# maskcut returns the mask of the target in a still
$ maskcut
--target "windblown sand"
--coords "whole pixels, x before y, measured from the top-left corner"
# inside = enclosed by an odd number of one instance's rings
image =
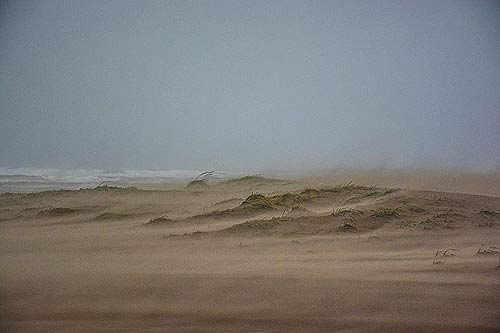
[[[341,186],[270,180],[258,177],[197,188],[178,187],[170,190],[147,190],[107,187],[85,190],[0,195],[0,322],[2,331],[46,331],[181,331],[198,332],[245,331],[322,332],[337,331],[372,332],[376,331],[497,332],[500,328],[500,273],[499,264],[500,230],[500,197],[362,186],[350,184]],[[435,252],[448,249],[450,256]]]

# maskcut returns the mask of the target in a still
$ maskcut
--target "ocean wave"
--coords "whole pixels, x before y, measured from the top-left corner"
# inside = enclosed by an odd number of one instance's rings
[[[159,181],[168,179],[175,180],[192,179],[202,172],[198,170],[129,170],[83,169],[53,169],[31,168],[4,168],[0,167],[0,183],[44,182],[65,183],[96,183],[104,181],[117,181],[124,182],[133,180],[148,179],[158,179]],[[219,178],[226,178],[240,175],[243,173],[227,172],[217,172]]]

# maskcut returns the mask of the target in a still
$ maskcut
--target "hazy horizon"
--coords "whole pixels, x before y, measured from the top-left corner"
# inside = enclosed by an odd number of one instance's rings
[[[149,1],[137,2],[115,1],[3,1],[0,5],[0,166],[6,168],[196,170],[311,170],[343,168],[417,168],[475,170],[494,170],[500,166],[500,1],[351,1],[347,2],[253,1]]]

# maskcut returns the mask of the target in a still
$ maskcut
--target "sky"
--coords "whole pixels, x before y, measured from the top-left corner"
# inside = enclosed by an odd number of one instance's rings
[[[16,1],[0,1],[0,167],[135,169],[262,170],[348,167],[361,168],[381,167],[398,168],[412,167],[484,169],[500,167],[500,1],[233,1],[53,1]]]

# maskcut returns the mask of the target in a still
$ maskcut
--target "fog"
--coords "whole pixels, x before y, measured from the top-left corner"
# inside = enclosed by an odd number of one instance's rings
[[[442,168],[488,169],[500,166],[500,2],[494,1],[112,1],[2,1],[0,8],[0,167],[263,170],[347,167]]]

